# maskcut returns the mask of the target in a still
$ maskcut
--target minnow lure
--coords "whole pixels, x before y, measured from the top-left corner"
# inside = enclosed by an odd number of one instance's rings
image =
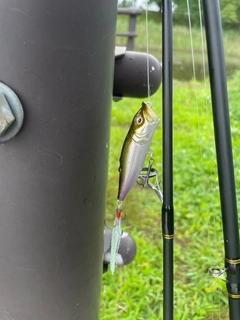
[[[116,256],[118,252],[121,238],[122,234],[121,225],[122,224],[121,217],[121,211],[122,213],[121,206],[121,202],[118,202],[118,205],[116,211],[115,217],[114,224],[112,228],[111,244],[110,263],[110,269],[112,274],[114,273],[116,262]]]
[[[160,120],[153,111],[150,103],[142,102],[142,108],[138,111],[134,117],[130,128],[124,142],[120,158],[119,177],[119,181],[118,200],[123,201],[137,179],[139,174],[141,171],[153,137],[153,135],[157,127]]]
[[[141,171],[152,140],[153,135],[157,127],[160,120],[156,115],[151,108],[151,103],[142,102],[142,106],[135,115],[123,145],[120,158],[119,177],[119,184],[117,206],[114,223],[112,230],[111,244],[110,263],[110,269],[112,274],[114,273],[116,262],[116,256],[118,252],[122,235],[121,226],[122,222],[121,217],[122,207],[122,202],[125,198],[135,182],[136,182]]]

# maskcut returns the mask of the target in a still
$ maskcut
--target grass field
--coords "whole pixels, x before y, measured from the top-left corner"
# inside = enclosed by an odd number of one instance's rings
[[[173,103],[174,145],[174,196],[175,218],[174,265],[175,283],[174,294],[175,298],[174,311],[174,320],[228,319],[227,293],[224,282],[214,279],[208,275],[208,268],[215,266],[223,268],[224,254],[221,215],[219,200],[218,183],[212,119],[211,100],[208,79],[206,85],[202,82],[181,82],[174,80]],[[102,280],[101,319],[151,320],[162,319],[163,290],[162,281],[162,245],[161,222],[161,205],[153,191],[135,185],[123,203],[123,212],[127,217],[124,227],[124,231],[129,233],[135,240],[137,244],[137,255],[133,262],[125,267],[117,268],[113,276],[108,272],[104,274]],[[119,157],[123,141],[131,122],[133,116],[141,105],[141,100],[135,99],[124,99],[117,103],[113,103],[112,110],[111,139],[110,152],[106,218],[109,223],[113,221],[116,204],[116,197],[118,186],[118,175]],[[228,82],[232,137],[237,195],[240,200],[240,133],[239,129],[240,115],[240,74],[238,71]],[[162,169],[161,138],[162,124],[155,134],[152,145],[154,150],[155,166],[161,176]],[[154,110],[161,119],[161,88],[151,99]],[[161,53],[160,39],[153,41]],[[160,28],[153,20],[153,28]],[[234,47],[235,39],[232,35],[233,41],[230,46]],[[178,43],[183,43],[184,39],[180,39]],[[240,60],[238,55],[238,64]]]

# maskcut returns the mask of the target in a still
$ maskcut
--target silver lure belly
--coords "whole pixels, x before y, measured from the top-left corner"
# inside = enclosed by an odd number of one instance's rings
[[[125,157],[124,161],[120,161],[120,167],[121,169],[120,174],[120,178],[118,198],[121,201],[123,201],[130,190],[136,181],[140,172],[141,172],[147,154],[151,143],[151,139],[146,143],[141,145],[132,140],[129,145],[125,147],[129,149],[127,151],[123,150],[127,154]]]

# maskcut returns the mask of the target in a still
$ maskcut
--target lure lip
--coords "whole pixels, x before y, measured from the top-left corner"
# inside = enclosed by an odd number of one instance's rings
[[[158,122],[160,121],[156,114],[153,111],[151,107],[148,103],[144,102],[142,102],[142,110],[144,114],[147,119],[147,121],[151,123],[154,122]]]

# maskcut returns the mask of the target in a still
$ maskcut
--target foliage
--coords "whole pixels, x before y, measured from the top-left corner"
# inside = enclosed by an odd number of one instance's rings
[[[239,28],[240,26],[240,2],[237,0],[231,0],[233,1],[225,0],[220,0],[220,7],[221,11],[222,23],[224,27],[233,28]],[[179,24],[188,24],[188,15],[187,4],[186,0],[175,0],[174,2],[176,6],[176,8],[173,15],[174,21]],[[199,1],[189,1],[190,11],[192,24],[195,25],[199,25]]]
[[[229,28],[240,29],[240,4],[239,0],[220,0],[220,5],[222,21],[223,26]],[[173,21],[180,25],[188,25],[188,15],[187,0],[173,0],[173,6],[174,10],[173,13]],[[195,0],[197,1],[189,1],[190,13],[191,17],[191,21],[192,25],[199,25],[199,5],[201,8],[201,1]],[[121,2],[121,6],[134,6],[136,2],[135,0],[129,0]],[[149,0],[148,3],[156,3],[159,8],[159,12],[161,12],[162,4],[162,0]]]
[[[222,226],[212,119],[211,102],[208,78],[205,82],[181,82],[174,80],[173,97],[174,150],[173,158],[174,184],[175,228],[174,255],[174,301],[174,320],[206,320],[219,318],[228,320],[227,292],[224,283],[208,276],[208,268],[215,266],[222,268],[224,259]],[[102,280],[101,319],[142,320],[162,319],[163,297],[161,214],[161,205],[153,191],[135,185],[123,203],[123,212],[127,217],[124,228],[135,240],[138,248],[135,260],[129,265],[116,269],[114,276],[107,272]],[[115,212],[118,177],[119,156],[122,144],[133,116],[141,104],[141,99],[124,99],[112,105],[112,121],[106,215],[107,222],[111,224]],[[240,104],[240,71],[228,81],[230,114],[232,129],[232,138],[237,194],[240,200],[240,147],[239,140]],[[174,60],[191,59],[190,48],[188,27],[173,26]],[[155,15],[150,14],[149,27],[149,39],[150,53],[154,52],[161,60],[161,27]],[[239,60],[239,42],[237,33],[228,31],[223,33],[226,52],[226,61]],[[152,147],[155,151],[155,167],[161,175],[162,171],[161,158],[162,160],[161,146],[162,126],[160,125],[154,136]],[[145,27],[144,14],[137,21],[137,32],[139,36],[136,40],[136,50],[145,51]],[[161,119],[161,89],[151,99],[154,110]],[[193,28],[194,43],[200,43],[198,28]],[[118,28],[122,26],[122,16],[118,23]],[[202,61],[201,53],[198,60]]]
[[[239,0],[233,0],[229,1],[225,0],[221,0],[221,13],[224,26],[240,28],[240,5]]]
[[[187,1],[185,0],[177,0],[173,2],[175,3],[175,9],[173,13],[173,19],[174,23],[181,24],[179,25],[184,25],[188,26],[188,20],[189,20],[188,16],[188,12]],[[199,5],[198,1],[189,1],[189,6],[191,22],[192,26],[199,25]]]

